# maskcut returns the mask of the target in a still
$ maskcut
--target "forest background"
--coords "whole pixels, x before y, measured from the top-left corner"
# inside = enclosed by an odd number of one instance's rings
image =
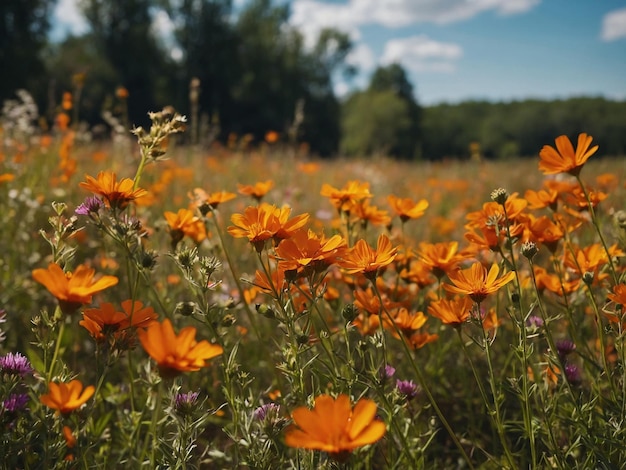
[[[608,155],[626,155],[626,102],[596,97],[579,97],[555,101],[531,100],[504,102],[475,101],[422,107],[415,99],[415,89],[401,65],[393,64],[375,70],[367,87],[339,100],[333,89],[332,76],[356,73],[345,60],[352,47],[348,34],[330,28],[322,31],[314,48],[306,47],[302,34],[288,24],[289,7],[269,0],[252,0],[235,16],[231,0],[81,0],[80,6],[90,28],[88,33],[50,42],[50,18],[56,0],[2,0],[0,6],[0,102],[15,98],[15,90],[22,88],[32,94],[44,119],[41,126],[51,126],[62,105],[63,92],[73,93],[73,118],[106,137],[115,119],[131,126],[147,124],[147,112],[170,104],[183,115],[196,116],[199,128],[185,137],[198,143],[225,142],[245,136],[248,141],[262,141],[270,130],[276,132],[283,142],[306,146],[313,153],[324,157],[384,154],[406,159],[466,158],[472,154],[493,158],[535,156],[539,148],[559,134],[574,135],[585,129]],[[165,12],[175,26],[172,39],[180,53],[175,59],[168,51],[172,48],[152,25],[155,11]]]

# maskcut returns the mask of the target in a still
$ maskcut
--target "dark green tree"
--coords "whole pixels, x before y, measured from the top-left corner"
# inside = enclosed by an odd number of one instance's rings
[[[336,74],[352,75],[355,71],[344,62],[353,45],[348,35],[337,30],[328,28],[321,31],[316,44],[312,51],[306,54],[302,61],[304,87],[303,94],[304,118],[299,138],[309,143],[312,149],[322,155],[332,155],[338,151],[341,138],[341,105],[334,93],[332,77]]]
[[[157,109],[169,103],[166,91],[169,85],[170,61],[168,56],[161,47],[153,29],[153,14],[155,5],[153,0],[81,0],[81,7],[91,29],[95,47],[110,63],[116,72],[120,87],[124,86],[129,92],[129,116],[132,123],[139,124],[146,124],[148,111]]]
[[[397,141],[389,148],[390,154],[396,156],[404,158],[413,158],[421,156],[421,113],[420,108],[415,98],[413,86],[410,82],[404,69],[401,65],[395,63],[388,66],[377,68],[373,74],[369,86],[369,90],[375,92],[383,92],[390,91],[407,105],[406,107],[410,124],[400,132],[396,134]]]
[[[173,92],[173,104],[185,114],[189,114],[189,87],[192,79],[199,79],[200,89],[198,100],[200,113],[208,116],[228,114],[224,111],[233,107],[230,86],[236,79],[235,71],[236,59],[236,35],[230,18],[232,14],[232,0],[184,0],[177,2],[169,0],[166,3],[166,10],[175,25],[174,38],[183,55],[176,63]]]
[[[109,108],[108,103],[115,103],[114,92],[119,83],[118,74],[110,62],[96,48],[90,33],[80,36],[69,36],[59,43],[49,45],[47,51],[46,58],[49,86],[49,93],[46,114],[51,121],[56,113],[63,91],[69,91],[76,92],[76,82],[74,78],[80,75],[84,76],[84,82],[78,98],[75,93],[74,99],[79,99],[78,108],[72,115],[93,125],[100,121],[103,108]]]
[[[39,97],[45,96],[45,80],[44,76],[45,68],[40,54],[46,43],[50,24],[49,20],[51,11],[57,0],[1,0],[0,5],[0,71],[0,102],[8,98],[13,98],[15,89],[23,88]]]
[[[340,68],[350,48],[350,42],[345,34],[329,30],[323,31],[312,50],[307,50],[301,34],[287,24],[289,10],[287,5],[274,6],[270,0],[253,0],[241,13],[235,25],[237,36],[237,80],[231,88],[234,105],[223,118],[238,133],[251,133],[259,138],[268,130],[275,130],[309,143],[313,151],[325,155],[336,152],[339,142],[339,106],[332,88],[332,74]],[[293,126],[300,109],[302,113],[302,120],[296,133]]]

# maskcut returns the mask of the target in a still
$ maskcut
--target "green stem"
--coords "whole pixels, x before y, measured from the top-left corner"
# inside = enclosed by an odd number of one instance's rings
[[[144,149],[140,147],[141,159],[135,175],[133,179],[134,182],[133,187],[133,191],[136,191],[139,187],[139,182],[145,166],[147,161],[147,156],[146,158],[147,153]]]
[[[506,204],[502,204],[506,222],[506,231],[508,243],[508,248],[511,264],[516,277],[515,281],[518,300],[517,307],[519,313],[519,317],[515,322],[518,329],[518,335],[520,336],[522,349],[522,407],[524,424],[529,440],[531,455],[531,468],[536,468],[537,457],[536,452],[536,446],[534,428],[532,424],[530,405],[530,396],[527,371],[529,366],[528,360],[529,350],[527,333],[526,328],[526,319],[522,305],[522,300],[521,281],[513,248],[513,238],[510,231],[511,222],[507,214]]]
[[[162,397],[163,393],[163,382],[162,378],[157,387],[157,392],[154,404],[154,408],[152,414],[152,418],[150,426],[150,432],[146,434],[144,441],[143,447],[141,452],[140,461],[143,462],[149,443],[152,439],[151,455],[150,456],[151,468],[157,468],[155,455],[158,439],[158,423],[160,415]]]
[[[599,311],[598,306],[590,286],[589,284],[585,283],[588,295],[594,311],[598,337],[600,344],[600,353],[602,357],[602,365],[608,381],[614,401],[619,403],[618,394],[612,376],[612,372],[608,363],[606,351],[606,341],[603,322]]]
[[[496,388],[495,374],[494,373],[490,347],[491,343],[485,330],[483,328],[485,351],[488,365],[489,375],[489,381],[494,404],[495,420],[498,434],[507,459],[512,469],[517,467],[510,449],[508,443],[505,432],[500,409],[499,396],[499,392]]]
[[[414,359],[412,350],[407,343],[403,333],[399,328],[386,308],[383,305],[383,310],[390,320],[392,326],[398,335],[405,352],[405,357],[408,358],[422,389],[427,397],[436,414],[446,430],[468,466],[472,470],[475,468],[466,452],[452,428],[443,414],[429,388],[426,380]],[[380,294],[374,280],[371,283],[376,294],[380,299]]]
[[[211,214],[213,215],[215,231],[217,233],[221,248],[226,260],[228,267],[241,299],[243,303],[251,325],[261,343],[265,344],[258,328],[256,317],[245,300],[244,291],[239,278],[235,271],[234,265],[225,244],[222,232],[218,222],[218,213],[215,209],[211,208]],[[205,221],[208,218],[204,217]]]
[[[65,328],[65,316],[61,316],[60,325],[57,337],[55,348],[48,373],[46,375],[47,381],[50,382],[54,374],[55,367],[60,350]],[[54,314],[55,318],[60,312],[60,307],[57,306]]]
[[[586,200],[593,225],[598,235],[602,245],[606,253],[608,261],[609,268],[611,272],[613,280],[614,285],[618,284],[618,276],[614,267],[608,247],[603,235],[602,231],[600,229],[595,211],[588,192],[583,183],[579,175],[575,175],[577,180]]]

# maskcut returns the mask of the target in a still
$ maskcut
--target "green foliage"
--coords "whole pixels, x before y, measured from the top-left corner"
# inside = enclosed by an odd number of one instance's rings
[[[40,54],[46,43],[46,36],[50,27],[49,18],[55,0],[3,0],[0,4],[0,71],[0,102],[12,97],[15,90],[19,88],[33,90],[46,86],[42,79],[45,69]],[[42,93],[37,96],[42,98]]]
[[[182,53],[182,58],[176,62],[173,77],[173,88],[168,91],[171,102],[180,112],[187,114],[190,106],[188,92],[189,84],[193,78],[199,79],[201,88],[198,101],[202,113],[211,116],[218,112],[223,118],[233,105],[231,86],[237,79],[237,37],[233,25],[228,21],[232,11],[231,0],[186,0],[179,2],[166,1],[166,10],[175,27],[173,35]]]
[[[413,87],[409,81],[403,68],[396,63],[386,67],[379,67],[374,73],[367,91],[354,93],[344,104],[343,109],[341,150],[348,155],[361,155],[381,154],[410,159],[419,156],[420,132],[420,109],[413,96]]]
[[[341,151],[347,155],[364,156],[375,154],[392,155],[397,146],[398,141],[411,129],[411,118],[408,104],[392,91],[366,91],[357,93],[350,97],[344,105],[342,124],[342,132]]]
[[[352,154],[384,153],[404,159],[425,158],[432,160],[467,157],[473,153],[489,158],[508,159],[514,156],[535,156],[540,147],[561,133],[572,137],[584,130],[592,135],[608,156],[626,154],[626,103],[593,97],[551,101],[528,100],[503,103],[480,101],[420,107],[415,99],[414,88],[400,64],[377,68],[367,89],[356,94],[392,92],[403,104],[389,98],[383,99],[383,112],[360,98],[348,99],[344,110],[334,93],[332,79],[355,71],[344,60],[352,47],[348,34],[332,29],[322,30],[315,44],[307,48],[301,33],[289,24],[289,4],[272,0],[252,0],[235,13],[231,0],[83,0],[79,3],[92,30],[79,37],[69,37],[60,43],[48,43],[49,17],[54,0],[2,0],[0,8],[0,101],[12,97],[17,88],[28,88],[50,125],[59,111],[62,92],[74,92],[72,118],[92,125],[102,122],[102,112],[112,112],[123,123],[146,125],[146,110],[170,105],[190,116],[195,130],[188,139],[197,142],[198,131],[207,143],[217,136],[226,142],[231,134],[262,140],[268,130],[279,132],[281,141],[293,147],[305,141],[315,153],[325,156],[336,155],[341,143],[342,151]],[[174,27],[171,37],[164,37],[152,28],[156,14],[167,14]],[[130,97],[122,104],[113,94],[119,85],[127,89]],[[190,98],[190,84],[194,78],[199,80],[194,99]],[[368,138],[363,129],[373,129],[382,139]],[[76,74],[85,74],[84,84],[77,86]],[[116,127],[108,117],[107,125]]]
[[[49,122],[53,122],[55,114],[59,111],[57,101],[64,91],[76,91],[76,82],[72,79],[80,75],[84,76],[84,82],[79,99],[74,105],[78,107],[79,119],[89,123],[99,122],[103,109],[108,109],[114,101],[114,91],[121,83],[120,78],[113,64],[95,46],[92,37],[88,35],[81,37],[69,37],[60,44],[49,44],[46,57],[46,64],[49,80],[53,83],[56,94],[55,99],[47,103],[46,116]]]
[[[584,130],[591,134],[607,155],[620,155],[626,152],[626,135],[619,130],[626,118],[626,102],[611,101],[603,98],[573,98],[565,100],[548,101],[530,100],[502,103],[494,103],[483,101],[473,101],[456,104],[443,104],[425,108],[423,116],[423,149],[425,157],[435,160],[447,157],[468,157],[470,142],[479,142],[483,155],[494,158],[509,158],[515,156],[535,156],[541,147],[558,135],[563,134],[573,137]]]
[[[128,114],[131,122],[137,125],[144,124],[148,121],[145,110],[159,108],[168,104],[165,90],[169,84],[166,78],[169,74],[166,68],[169,61],[165,52],[158,42],[152,27],[152,9],[154,5],[153,0],[82,0],[81,6],[92,31],[91,41],[97,53],[103,56],[114,68],[119,86],[123,86],[130,91],[132,98],[129,102]]]

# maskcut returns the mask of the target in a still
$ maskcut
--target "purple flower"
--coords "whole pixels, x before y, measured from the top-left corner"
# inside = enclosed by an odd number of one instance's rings
[[[396,387],[399,393],[404,396],[407,400],[411,400],[417,396],[419,390],[417,385],[413,381],[409,380],[404,381],[400,380],[396,380]]]
[[[89,215],[92,213],[97,213],[103,205],[102,201],[98,197],[94,196],[90,196],[85,199],[85,201],[76,208],[75,213],[78,215]]]
[[[579,367],[574,364],[569,363],[565,365],[564,370],[565,368],[565,375],[569,383],[573,385],[580,385],[582,382],[582,378],[581,373]]]
[[[253,411],[253,418],[260,421],[264,421],[268,418],[272,418],[278,416],[280,409],[280,405],[273,403],[268,403],[260,406]]]
[[[381,382],[384,382],[389,379],[392,378],[396,371],[394,367],[389,365],[385,365],[385,366],[380,372],[380,378]]]
[[[528,318],[526,323],[528,327],[536,329],[543,327],[544,323],[543,319],[541,317],[534,315],[532,315]]]
[[[32,372],[33,369],[28,359],[20,353],[13,353],[9,352],[4,356],[0,356],[0,371],[12,375],[18,375],[22,377]]]
[[[185,393],[180,393],[176,395],[174,407],[177,412],[181,414],[191,414],[195,410],[199,396],[199,392],[189,392]]]
[[[11,394],[8,398],[3,401],[2,406],[2,411],[11,412],[16,412],[21,410],[25,408],[27,403],[28,403],[29,399],[28,395],[24,394]]]
[[[567,356],[576,350],[576,346],[574,342],[568,339],[557,340],[556,345],[557,352],[561,361],[564,361]]]

